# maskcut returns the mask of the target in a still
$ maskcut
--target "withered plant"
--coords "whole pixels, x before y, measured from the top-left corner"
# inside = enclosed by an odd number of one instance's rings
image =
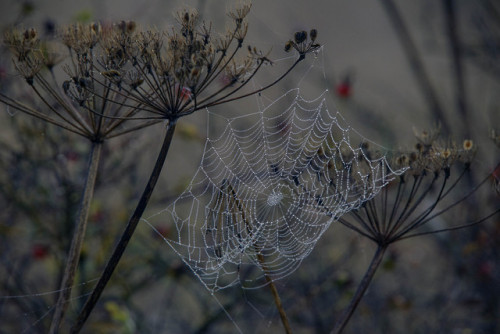
[[[451,224],[447,227],[436,228],[431,225],[437,219],[443,218],[454,209],[470,200],[479,193],[479,189],[486,185],[491,178],[491,174],[472,188],[468,187],[468,177],[473,167],[476,148],[472,140],[466,139],[459,145],[441,140],[438,131],[425,131],[416,134],[417,140],[414,150],[398,154],[394,159],[393,167],[406,168],[404,172],[382,189],[380,194],[362,205],[362,207],[339,218],[339,222],[351,230],[375,243],[377,247],[372,259],[350,303],[336,322],[333,333],[341,333],[347,324],[370,284],[389,247],[396,242],[410,238],[460,229],[480,224],[500,212],[499,206],[488,212],[481,213],[479,218],[470,215],[462,218],[462,223]],[[377,154],[366,145],[365,150],[369,156]]]
[[[50,38],[41,41],[35,29],[28,29],[24,31],[10,30],[5,33],[4,41],[14,54],[13,63],[16,70],[25,80],[33,95],[15,98],[0,92],[0,100],[10,107],[84,137],[88,139],[90,145],[87,174],[79,209],[76,219],[73,235],[61,284],[61,288],[54,318],[54,332],[63,317],[68,304],[81,252],[103,145],[106,140],[143,128],[158,122],[154,120],[144,120],[131,126],[125,126],[126,119],[141,112],[141,104],[133,102],[127,104],[128,96],[117,94],[113,88],[114,82],[104,74],[110,67],[117,68],[125,63],[107,47],[107,42],[122,34],[117,28],[106,33],[98,23],[86,25],[78,24],[61,29],[58,40]]]
[[[294,39],[286,44],[285,51],[295,50],[299,53],[296,61],[278,77],[268,84],[256,90],[247,91],[243,90],[262,67],[271,62],[264,53],[252,46],[244,45],[248,25],[245,19],[250,10],[250,5],[245,4],[228,14],[233,26],[222,35],[212,33],[211,24],[201,21],[195,10],[180,11],[176,17],[178,25],[167,31],[138,28],[136,23],[123,21],[112,26],[97,23],[72,25],[62,28],[56,37],[41,41],[35,29],[6,32],[4,40],[14,54],[14,66],[32,91],[32,103],[0,93],[0,101],[10,107],[87,138],[90,143],[88,174],[62,281],[50,332],[57,333],[60,329],[68,303],[80,255],[102,147],[105,140],[164,121],[166,126],[163,142],[151,175],[132,215],[92,294],[88,299],[71,329],[72,334],[79,332],[99,298],[128,244],[149,201],[168,153],[178,119],[203,109],[237,100],[260,92],[278,83],[309,53],[317,50],[320,46],[316,42],[317,33],[314,29],[309,33],[302,31],[295,34]],[[243,57],[238,54],[245,50],[249,53]]]

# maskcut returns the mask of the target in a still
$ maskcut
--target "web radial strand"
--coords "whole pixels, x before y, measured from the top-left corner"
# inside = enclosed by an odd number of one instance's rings
[[[254,114],[226,120],[226,127],[217,139],[207,139],[201,165],[185,192],[159,216],[168,213],[176,228],[174,237],[166,241],[209,289],[213,291],[236,285],[246,288],[255,288],[266,284],[265,274],[277,280],[290,275],[311,252],[319,239],[331,223],[347,212],[358,207],[378,193],[399,172],[391,170],[383,154],[375,157],[363,150],[363,139],[352,140],[351,135],[355,133],[346,126],[338,113],[330,111],[326,106],[324,93],[313,101],[303,100],[296,89],[290,91],[265,109]],[[291,101],[286,108],[283,101]]]

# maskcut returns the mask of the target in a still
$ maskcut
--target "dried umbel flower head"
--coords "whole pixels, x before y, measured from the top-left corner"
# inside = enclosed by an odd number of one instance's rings
[[[250,11],[251,7],[251,3],[244,3],[240,5],[240,6],[233,10],[228,13],[228,16],[233,19],[236,24],[237,28],[238,27],[243,23],[243,21],[246,17]]]
[[[312,29],[309,34],[309,40],[308,37],[308,33],[305,31],[299,31],[294,34],[294,39],[288,41],[285,45],[284,49],[287,53],[293,48],[298,52],[301,57],[308,53],[316,51],[319,49],[320,45],[315,42],[318,34],[316,29]]]
[[[476,146],[472,140],[470,139],[465,139],[462,144],[462,150],[459,151],[459,159],[467,165],[471,165],[470,164],[475,155],[476,151]]]
[[[427,170],[436,173],[443,171],[445,171],[445,173],[449,173],[449,168],[458,160],[459,154],[457,147],[453,143],[444,145],[437,141],[432,143],[430,148],[428,152],[424,153],[423,157],[426,161],[427,166],[426,167]]]
[[[243,66],[235,66],[235,54],[241,47],[242,41],[246,34],[247,25],[241,22],[234,29],[221,38],[212,36],[211,25],[200,21],[198,14],[195,10],[185,10],[177,13],[176,18],[179,27],[171,31],[162,33],[149,30],[141,31],[129,23],[123,22],[118,25],[117,33],[104,39],[106,54],[106,59],[103,65],[106,70],[99,72],[107,78],[112,79],[117,88],[113,88],[143,104],[143,109],[156,115],[152,117],[172,119],[182,116],[186,111],[193,112],[193,107],[197,108],[199,102],[209,102],[200,98],[201,94],[217,82],[213,80],[230,66],[238,77],[242,77],[244,71],[250,69],[247,61],[242,61]],[[238,41],[231,55],[227,56],[234,40]],[[129,38],[133,30],[136,37]],[[185,98],[188,90],[190,98]]]
[[[80,134],[99,140],[120,128],[117,124],[130,119],[157,121],[166,119],[174,120],[204,108],[236,100],[263,90],[277,83],[309,53],[315,51],[319,46],[316,42],[317,30],[297,32],[291,45],[299,51],[299,58],[284,74],[271,83],[251,92],[243,94],[241,88],[247,84],[265,64],[271,63],[265,54],[255,47],[248,47],[249,53],[239,57],[249,27],[245,20],[251,6],[245,3],[228,14],[233,24],[224,34],[213,33],[209,23],[202,22],[196,10],[183,10],[176,14],[177,26],[168,31],[143,30],[133,22],[121,21],[113,26],[96,23],[85,24],[79,23],[59,28],[57,36],[41,48],[37,33],[32,28],[22,32],[13,30],[5,34],[5,40],[14,52],[17,70],[33,88],[36,95],[43,100],[51,116],[27,108],[9,97],[1,98],[9,105]],[[59,64],[67,76],[57,87],[51,87],[55,82],[45,79],[41,72],[45,67],[51,72]],[[60,50],[54,44],[58,42],[66,47],[68,57],[63,63]]]
[[[123,21],[123,20],[116,24],[116,27],[124,34],[132,34],[135,30],[137,26],[135,22],[133,21]]]
[[[404,168],[408,167],[410,163],[410,159],[408,155],[403,153],[403,154],[397,156],[394,160],[394,165],[399,168]]]
[[[381,195],[371,200],[359,210],[351,213],[349,217],[341,217],[339,221],[351,229],[375,242],[381,247],[385,247],[399,240],[423,234],[445,231],[446,229],[429,232],[418,230],[461,203],[465,203],[485,182],[481,182],[478,186],[469,189],[464,181],[471,169],[471,164],[475,148],[473,141],[469,139],[463,140],[461,147],[452,143],[442,144],[437,135],[427,132],[418,136],[419,144],[431,146],[423,151],[420,147],[413,151],[397,154],[393,161],[396,166],[402,168],[409,166],[400,177],[393,180],[390,186],[383,188]],[[492,212],[477,220],[477,223],[483,221],[500,210],[496,208]],[[460,191],[460,197],[453,199],[451,194],[455,189]],[[469,224],[451,227],[449,229],[460,228]]]
[[[16,60],[20,62],[29,61],[28,56],[32,55],[38,52],[40,40],[39,41],[37,30],[32,28],[21,31],[17,29],[6,30],[4,34],[4,42],[9,48],[15,56]]]
[[[42,105],[34,100],[32,104],[16,100],[12,97],[0,94],[0,100],[9,106],[83,136],[96,142],[152,124],[158,121],[145,120],[126,129],[124,121],[141,111],[140,106],[128,96],[119,92],[116,78],[123,74],[114,69],[125,65],[128,61],[123,51],[123,45],[118,44],[118,30],[113,33],[103,29],[99,23],[83,24],[79,23],[60,28],[57,37],[52,36],[46,40],[40,40],[35,30],[29,29],[21,33],[15,29],[5,32],[5,42],[14,53],[14,66],[18,73],[23,76],[31,88],[35,99],[42,101]],[[111,54],[103,38],[106,32],[106,41],[113,40],[115,48]],[[61,79],[60,75],[54,75],[54,67],[60,67],[67,77]],[[130,35],[131,25],[127,24],[126,32]],[[100,73],[108,73],[107,76]]]
[[[424,152],[430,149],[438,137],[440,135],[441,131],[440,125],[438,125],[434,128],[429,130],[424,130],[420,131],[413,127],[413,131],[415,136],[417,140],[416,147],[418,151]]]
[[[102,31],[100,23],[82,24],[84,23],[77,23],[72,25],[64,27],[60,32],[62,41],[69,49],[74,51],[80,55],[86,55],[90,50],[94,48],[99,41],[101,37]]]
[[[500,164],[496,167],[495,171],[477,184],[471,185],[470,166],[475,146],[471,139],[465,139],[460,147],[453,143],[441,144],[436,135],[429,132],[422,132],[417,135],[418,143],[413,151],[397,155],[395,162],[397,166],[409,166],[405,173],[382,189],[380,194],[367,202],[358,210],[351,211],[347,216],[339,217],[338,221],[348,228],[372,241],[377,245],[377,249],[350,305],[345,314],[351,314],[364,293],[383,258],[384,253],[393,243],[409,238],[471,227],[484,222],[500,212],[500,205],[496,198],[491,201],[494,205],[488,205],[489,200],[481,202],[481,210],[468,210],[471,206],[471,198],[484,194],[478,190],[492,177],[494,189],[499,193],[500,185]],[[335,333],[340,333],[350,316],[344,316],[336,327]],[[444,216],[459,207],[459,218],[446,219]],[[430,225],[435,219],[440,221],[440,227]],[[443,227],[448,221],[450,225]]]
[[[149,118],[174,120],[204,108],[231,101],[253,94],[236,95],[262,67],[271,61],[257,48],[248,46],[248,55],[242,58],[237,56],[242,48],[248,29],[245,19],[250,9],[250,5],[244,4],[228,14],[234,25],[223,35],[212,33],[211,25],[200,20],[198,13],[194,10],[183,10],[176,14],[177,27],[163,33],[148,30],[142,31],[134,26],[134,33],[127,28],[129,24],[123,22],[118,25],[118,33],[100,39],[106,51],[105,61],[101,61],[101,75],[115,84],[110,89],[120,95],[124,95],[141,104],[144,111],[154,115]],[[314,47],[304,48],[302,54],[292,68]],[[284,76],[267,86],[263,86],[262,90],[282,79]],[[134,34],[134,39],[123,35]]]
[[[35,75],[43,68],[44,58],[40,46],[40,41],[37,32],[34,28],[32,28],[22,31],[15,29],[5,31],[4,36],[4,43],[7,45],[14,55],[13,62],[15,68],[21,76],[25,78],[26,82],[32,86]]]

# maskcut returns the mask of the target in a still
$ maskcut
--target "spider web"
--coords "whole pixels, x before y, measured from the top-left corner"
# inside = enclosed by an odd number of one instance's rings
[[[257,288],[267,284],[266,276],[275,282],[293,273],[310,253],[330,224],[347,212],[357,208],[377,194],[398,172],[391,169],[384,155],[367,150],[367,142],[347,125],[339,113],[330,111],[326,103],[327,90],[314,100],[306,100],[301,95],[300,89],[296,88],[289,91],[258,112],[228,119],[211,113],[212,123],[218,118],[225,125],[217,138],[207,138],[200,166],[186,190],[166,209],[146,220],[152,227],[155,220],[166,220],[176,225],[172,236],[164,239],[211,292],[237,285],[245,289]]]

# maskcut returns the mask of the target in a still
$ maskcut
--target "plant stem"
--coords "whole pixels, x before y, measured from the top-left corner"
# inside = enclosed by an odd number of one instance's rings
[[[337,321],[333,330],[331,333],[334,334],[340,334],[343,330],[350,319],[356,308],[361,300],[371,281],[375,273],[383,258],[387,246],[381,246],[379,245],[370,264],[349,305]]]
[[[139,221],[147,206],[157,182],[166,158],[174,133],[176,124],[176,120],[170,120],[167,125],[167,129],[161,149],[150,177],[134,212],[130,219],[103,272],[100,277],[98,282],[91,295],[87,300],[75,323],[71,328],[70,333],[79,333],[94,307],[108,282],[127,246],[137,226]]]
[[[282,304],[276,287],[271,277],[267,273],[268,271],[264,264],[264,258],[262,254],[258,253],[257,256],[258,260],[260,263],[264,272],[265,278],[268,283],[271,290],[277,308],[286,333],[291,334],[292,332],[291,327],[289,323],[288,318]]]
[[[94,191],[94,189],[103,142],[93,142],[89,154],[89,162],[86,179],[78,215],[76,218],[75,227],[64,272],[57,303],[50,327],[49,333],[53,334],[58,332],[63,318],[68,306],[73,284],[81,253],[82,247],[87,225],[90,206]]]

